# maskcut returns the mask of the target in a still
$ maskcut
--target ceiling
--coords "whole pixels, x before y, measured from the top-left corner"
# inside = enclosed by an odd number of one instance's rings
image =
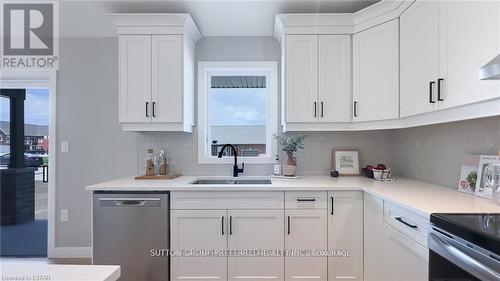
[[[360,10],[377,2],[364,0],[270,0],[236,0],[214,1],[209,0],[185,1],[156,0],[152,1],[123,0],[119,1],[67,1],[61,1],[59,14],[60,22],[60,37],[93,37],[112,36],[116,35],[114,27],[104,14],[117,12],[140,13],[154,12],[159,13],[188,13],[192,16],[203,36],[272,36],[274,23],[274,15],[281,13],[350,13]]]

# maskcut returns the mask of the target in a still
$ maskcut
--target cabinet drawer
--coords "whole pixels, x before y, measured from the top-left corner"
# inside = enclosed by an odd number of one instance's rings
[[[327,191],[286,191],[285,194],[285,209],[327,209]]]
[[[171,193],[171,209],[253,209],[284,209],[284,195],[282,191],[201,191],[175,191]]]
[[[427,248],[427,242],[428,226],[429,220],[426,218],[405,209],[384,201],[384,222],[420,244],[426,248]]]

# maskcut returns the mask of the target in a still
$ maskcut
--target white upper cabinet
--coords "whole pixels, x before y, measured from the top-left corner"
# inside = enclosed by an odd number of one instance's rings
[[[400,27],[401,31],[400,38],[400,48],[401,70],[400,78],[401,82],[401,117],[405,117],[428,112],[437,109],[438,104],[437,100],[436,85],[438,73],[438,1],[418,1],[408,8],[400,17]]]
[[[124,130],[135,131],[180,131],[191,132],[194,124],[194,53],[195,43],[201,36],[191,17],[186,14],[112,14],[109,15],[116,25],[119,36],[119,70],[119,120]]]
[[[319,35],[318,44],[319,54],[318,61],[319,93],[318,97],[319,104],[318,113],[320,122],[351,122],[351,72],[352,74],[351,65],[351,36],[347,35]]]
[[[318,37],[315,35],[287,35],[285,45],[285,92],[284,97],[286,106],[285,111],[286,122],[317,122],[318,118],[317,106],[318,104],[318,87],[317,83],[318,75]]]
[[[182,35],[156,35],[152,37],[152,69],[152,122],[159,123],[167,123],[171,122],[178,123],[182,122],[183,118],[183,106],[178,106],[183,104],[183,50],[183,39]]]
[[[151,101],[151,84],[150,80],[151,74],[151,36],[145,35],[124,35],[119,37],[119,54],[120,66],[119,70],[120,82],[119,90],[120,94],[119,103],[120,101],[119,122],[149,122],[151,117],[151,113],[149,109]]]
[[[500,83],[494,80],[490,81],[483,81],[478,79],[478,71],[482,66],[500,53],[500,1],[439,1],[439,75],[441,87],[442,108],[449,108],[500,97]]]
[[[353,35],[353,121],[373,121],[399,118],[399,24],[397,19],[396,19],[362,31]]]
[[[285,42],[285,87],[283,97],[285,101],[285,123],[310,123],[347,122],[351,121],[350,112],[351,90],[351,36],[347,35],[286,35]]]

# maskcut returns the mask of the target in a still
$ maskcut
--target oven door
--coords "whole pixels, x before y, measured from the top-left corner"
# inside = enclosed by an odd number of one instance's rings
[[[485,280],[500,281],[500,259],[492,254],[482,249],[469,244],[466,245],[464,241],[454,236],[438,232],[434,230],[429,235],[429,280],[468,281]]]

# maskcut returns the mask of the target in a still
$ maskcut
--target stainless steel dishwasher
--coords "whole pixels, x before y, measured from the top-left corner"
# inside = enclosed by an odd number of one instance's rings
[[[94,192],[93,199],[93,264],[106,265],[121,265],[121,281],[169,281],[169,258],[165,250],[165,255],[151,254],[151,250],[160,250],[169,249],[169,194],[164,192]]]

